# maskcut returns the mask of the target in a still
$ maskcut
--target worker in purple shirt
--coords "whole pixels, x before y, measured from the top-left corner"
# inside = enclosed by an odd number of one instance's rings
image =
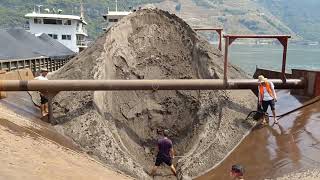
[[[151,176],[154,176],[158,167],[163,163],[168,164],[166,165],[170,166],[171,170],[176,177],[176,170],[172,163],[172,159],[174,158],[174,153],[172,141],[168,138],[168,134],[169,132],[168,130],[164,130],[163,133],[163,138],[160,138],[158,141],[158,146],[157,144],[158,149],[158,153],[156,157],[156,160],[155,165],[152,170],[151,172]]]

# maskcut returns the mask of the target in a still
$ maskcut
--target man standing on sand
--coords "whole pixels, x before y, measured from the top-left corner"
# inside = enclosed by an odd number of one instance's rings
[[[46,116],[48,113],[48,100],[44,94],[45,93],[40,92],[41,103],[40,108],[42,117]],[[42,71],[41,72],[40,76],[36,77],[35,80],[48,80],[47,78],[48,70],[44,68],[40,70]]]
[[[171,167],[170,168],[174,175],[176,176],[176,170],[172,163],[172,159],[174,158],[174,153],[172,141],[168,138],[168,135],[169,131],[164,129],[163,134],[164,137],[159,139],[158,142],[158,153],[156,157],[156,160],[155,165],[152,170],[151,172],[151,176],[154,176],[158,167],[163,163],[164,163]]]
[[[258,89],[259,93],[258,97],[259,101],[259,106],[262,107],[264,113],[265,115],[267,111],[269,106],[270,106],[273,114],[274,119],[274,123],[277,124],[278,122],[277,118],[276,120],[275,106],[275,102],[277,102],[277,98],[276,93],[274,89],[274,85],[272,82],[268,82],[267,78],[266,78],[262,75],[261,74],[258,78],[259,80],[259,84]],[[263,116],[263,124],[265,124],[267,123],[266,118],[267,117]]]

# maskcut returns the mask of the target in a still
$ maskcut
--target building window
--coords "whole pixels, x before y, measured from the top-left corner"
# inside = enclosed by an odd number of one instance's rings
[[[62,20],[52,19],[44,19],[43,22],[45,24],[56,24],[61,25],[62,24]]]
[[[54,39],[58,39],[58,35],[56,34],[49,34],[47,35]]]
[[[42,24],[42,23],[41,19],[37,18],[34,19],[34,24]]]
[[[71,35],[62,35],[62,40],[71,40]]]
[[[109,22],[118,22],[118,19],[109,19]]]
[[[71,25],[71,20],[64,20],[63,23],[65,25]]]

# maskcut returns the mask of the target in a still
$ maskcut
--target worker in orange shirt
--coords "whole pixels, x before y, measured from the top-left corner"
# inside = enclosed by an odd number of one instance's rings
[[[259,93],[258,97],[259,101],[259,106],[262,106],[263,111],[266,115],[267,110],[270,105],[273,115],[274,119],[274,123],[277,124],[278,122],[277,118],[276,120],[275,106],[275,102],[277,102],[277,98],[276,93],[274,88],[274,84],[272,82],[268,82],[267,78],[266,78],[262,75],[261,74],[258,78],[259,84],[258,89]],[[263,124],[267,124],[266,118],[267,117],[263,116]]]

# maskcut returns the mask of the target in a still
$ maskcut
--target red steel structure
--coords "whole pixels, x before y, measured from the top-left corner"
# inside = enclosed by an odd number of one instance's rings
[[[221,28],[194,28],[195,31],[216,31],[219,37],[219,41],[218,48],[221,52],[222,48],[222,33],[223,29]]]
[[[224,35],[225,41],[225,50],[224,69],[224,80],[225,84],[229,84],[227,82],[228,80],[227,75],[228,67],[227,69],[228,63],[228,49],[231,44],[237,39],[251,38],[258,39],[278,39],[281,44],[282,44],[283,48],[282,68],[281,75],[283,77],[281,77],[284,82],[286,81],[285,73],[286,65],[287,50],[288,44],[288,39],[292,37],[289,35],[234,35],[226,34],[228,35]]]

